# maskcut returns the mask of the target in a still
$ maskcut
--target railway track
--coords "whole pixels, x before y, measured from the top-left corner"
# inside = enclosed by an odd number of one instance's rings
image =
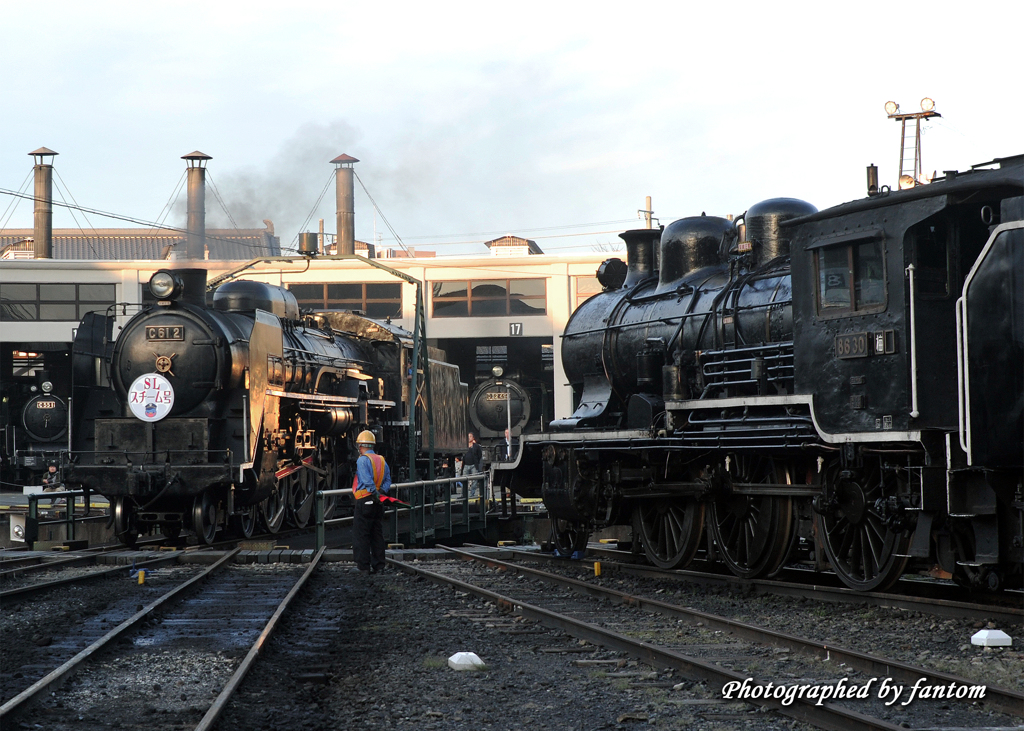
[[[36,573],[52,571],[74,566],[96,562],[100,556],[131,550],[120,544],[96,546],[75,550],[72,556],[65,558],[63,553],[54,553],[47,555],[41,555],[38,551],[29,556],[25,556],[0,562],[0,582],[5,580]],[[167,542],[163,539],[152,539],[138,544],[142,547],[159,547]]]
[[[589,557],[575,563],[589,567],[600,561],[603,571],[625,575],[709,586],[728,587],[738,592],[807,598],[816,601],[864,605],[918,611],[939,617],[966,618],[1012,624],[1024,624],[1024,599],[1019,592],[1007,592],[987,603],[943,598],[943,595],[963,596],[965,591],[948,583],[903,579],[895,585],[896,592],[861,592],[841,586],[823,583],[821,573],[790,571],[786,575],[789,580],[773,579],[748,580],[725,574],[688,570],[664,570],[631,561],[629,552],[591,547],[587,551]],[[565,559],[546,553],[510,549],[517,559],[564,563]]]
[[[0,560],[0,586],[7,586],[0,594],[0,601],[26,597],[56,588],[115,574],[124,567],[86,572],[49,581],[34,582],[20,587],[10,587],[11,580],[37,574],[55,572],[74,567],[97,562],[99,557],[134,552],[141,549],[169,547],[183,551],[208,550],[231,550],[241,545],[265,542],[275,546],[297,536],[311,535],[315,529],[307,527],[286,529],[274,534],[255,535],[250,538],[228,537],[208,545],[187,545],[180,539],[173,540],[162,537],[140,540],[132,549],[121,544],[98,546],[76,550],[72,556],[62,559],[63,554],[41,555],[20,556]],[[161,565],[174,559],[173,555],[137,562],[135,568],[144,568]]]
[[[210,729],[262,649],[279,620],[320,561],[321,551],[307,568],[291,564],[266,565],[256,570],[232,565],[237,549],[202,571],[177,584],[97,638],[90,636],[97,624],[113,624],[119,612],[111,611],[86,624],[66,643],[73,656],[35,680],[23,679],[23,689],[5,688],[0,723],[3,727],[26,714],[49,729],[80,727],[83,720],[135,729],[142,722],[149,729],[192,727]],[[151,701],[159,696],[164,712],[153,714]],[[49,693],[63,682],[60,692]]]
[[[151,569],[178,561],[178,554],[167,554],[156,558],[136,562],[133,567],[121,565],[103,569],[81,572],[48,581],[41,581],[25,584],[21,586],[0,591],[0,604],[7,604],[58,589],[120,575],[127,575],[130,570]]]
[[[627,653],[651,665],[672,668],[721,692],[733,682],[766,689],[770,680],[778,686],[840,687],[873,682],[872,699],[824,703],[797,698],[789,705],[775,698],[756,697],[753,704],[772,708],[778,713],[828,729],[896,729],[906,708],[892,709],[876,696],[882,681],[907,687],[918,681],[927,687],[974,687],[977,683],[937,672],[756,627],[644,597],[631,595],[549,573],[460,551],[452,552],[476,563],[466,567],[448,567],[441,571],[429,571],[396,561],[401,568],[487,599],[509,611],[526,616],[585,640]],[[970,705],[937,710],[922,701],[912,707],[915,726],[933,728],[977,725]],[[1024,713],[1024,694],[988,687],[985,697],[986,709],[1003,715],[991,717],[1013,727]],[[985,726],[1000,726],[987,720]]]

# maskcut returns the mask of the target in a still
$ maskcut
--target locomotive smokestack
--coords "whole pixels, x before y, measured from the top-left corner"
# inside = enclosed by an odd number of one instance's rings
[[[644,228],[626,231],[618,235],[626,243],[628,271],[623,286],[631,287],[655,274],[655,258],[654,254],[661,236],[661,229]]]
[[[35,201],[34,214],[34,255],[36,259],[52,259],[52,175],[53,171],[52,158],[59,154],[43,146],[37,150],[28,154],[33,156],[35,161],[34,172],[34,197]]]
[[[187,155],[181,157],[187,161],[188,168],[187,185],[187,234],[186,255],[189,260],[201,260],[205,258],[205,181],[206,163],[211,157],[199,151],[195,151]]]
[[[353,165],[360,160],[343,153],[331,161],[336,167],[336,201],[337,235],[336,254],[355,254],[354,219],[354,172]]]

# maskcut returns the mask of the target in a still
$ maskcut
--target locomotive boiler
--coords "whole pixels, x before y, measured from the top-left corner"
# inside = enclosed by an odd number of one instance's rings
[[[993,161],[909,190],[872,192],[868,198],[821,210],[795,199],[769,199],[750,208],[736,221],[703,215],[679,220],[659,231],[626,231],[627,263],[609,259],[597,273],[605,290],[576,309],[562,337],[562,360],[576,400],[574,413],[551,424],[551,433],[525,436],[522,466],[498,466],[496,478],[523,494],[541,495],[551,514],[556,551],[568,554],[582,549],[591,530],[628,524],[650,562],[662,567],[685,567],[703,547],[706,557],[744,578],[772,575],[791,558],[834,572],[850,587],[874,591],[889,586],[909,567],[945,571],[964,586],[991,588],[1021,585],[1024,461],[1024,210],[1024,157]]]
[[[223,283],[208,298],[205,269],[181,269],[156,272],[148,285],[157,302],[129,320],[115,340],[112,335],[113,319],[90,314],[80,326],[73,348],[74,394],[72,449],[67,482],[86,486],[110,498],[116,534],[130,544],[141,531],[158,528],[171,538],[188,529],[209,544],[222,524],[250,537],[260,524],[273,534],[286,522],[302,528],[310,520],[315,492],[348,484],[356,434],[363,429],[374,431],[399,480],[416,467],[398,459],[409,447],[410,412],[422,398],[411,386],[413,336],[399,327],[346,312],[301,313],[290,291],[260,282],[240,280]],[[439,456],[460,449],[465,431],[465,388],[458,380],[458,369],[433,354],[428,361],[434,396],[434,446]]]

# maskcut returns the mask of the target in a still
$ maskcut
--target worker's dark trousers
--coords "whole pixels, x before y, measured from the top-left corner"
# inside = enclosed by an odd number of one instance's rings
[[[353,550],[355,563],[360,571],[381,571],[385,566],[385,543],[383,535],[383,525],[384,509],[380,502],[369,498],[356,500],[353,521]]]

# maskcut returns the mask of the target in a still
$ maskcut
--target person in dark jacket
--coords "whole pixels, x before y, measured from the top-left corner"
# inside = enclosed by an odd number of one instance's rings
[[[468,449],[463,458],[463,474],[477,473],[482,471],[483,455],[482,449],[479,443],[477,442],[474,434],[471,431],[468,435]]]
[[[63,491],[64,487],[56,464],[49,462],[47,474],[46,472],[42,478],[43,492],[52,492]],[[65,501],[62,497],[51,501],[51,507],[61,507],[65,505]]]
[[[381,495],[386,495],[391,487],[390,469],[384,458],[374,452],[375,437],[372,432],[365,430],[357,436],[357,446],[360,453],[356,466],[356,475],[353,481],[353,494],[355,505],[353,520],[353,556],[359,571],[365,573],[380,573],[385,567],[385,543],[383,535],[384,508],[381,502]]]
[[[468,435],[468,449],[463,458],[463,465],[462,474],[467,475],[479,473],[483,472],[483,452],[481,446],[476,440],[474,433],[470,432]],[[472,480],[470,484],[471,492],[479,493],[481,482],[480,480]]]

